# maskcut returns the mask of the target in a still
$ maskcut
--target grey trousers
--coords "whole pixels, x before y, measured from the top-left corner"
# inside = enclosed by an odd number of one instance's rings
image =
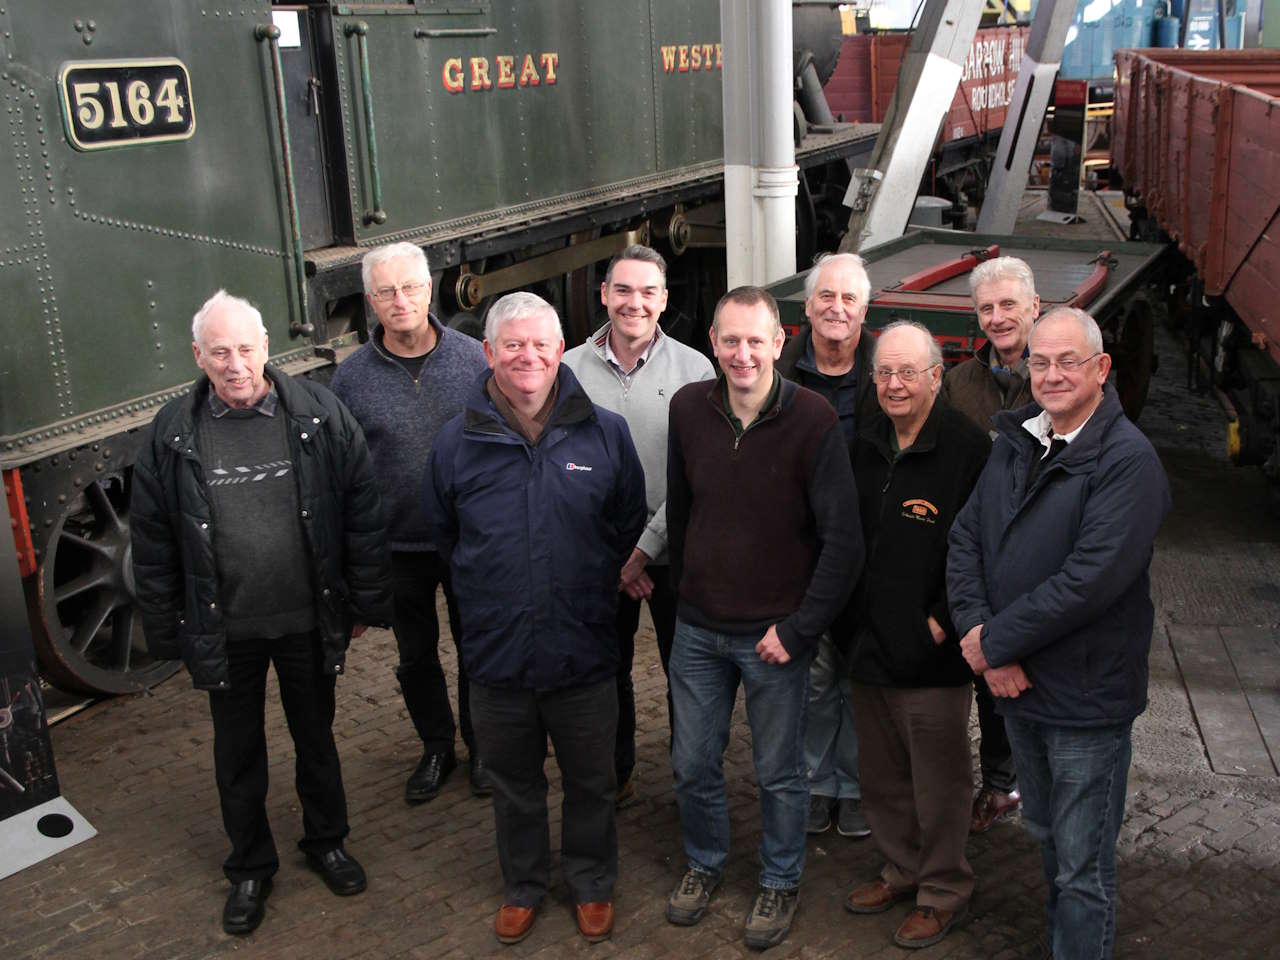
[[[577,904],[611,900],[618,871],[614,753],[618,709],[615,677],[592,684],[544,692],[498,689],[473,683],[470,688],[472,721],[480,755],[485,758],[494,786],[493,800],[498,851],[504,882],[505,904],[536,907],[550,888],[550,835],[546,802],[548,785],[544,770],[548,735],[553,743],[563,783],[561,865],[565,880]]]

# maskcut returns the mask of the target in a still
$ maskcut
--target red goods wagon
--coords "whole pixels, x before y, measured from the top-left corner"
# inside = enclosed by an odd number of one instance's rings
[[[979,30],[964,65],[961,83],[943,125],[941,140],[943,144],[999,132],[1003,125],[1029,31],[1025,26],[983,28]],[[850,122],[883,122],[911,36],[905,32],[886,32],[846,36],[836,69],[824,88],[832,112]]]
[[[1190,351],[1206,361],[1207,376],[1230,402],[1236,416],[1228,432],[1228,450],[1238,464],[1260,464],[1280,490],[1280,244],[1280,112],[1280,50],[1209,50],[1118,50],[1112,161],[1131,197],[1134,236],[1154,234],[1156,224],[1174,240],[1187,260],[1186,281],[1175,286],[1174,309],[1190,313],[1187,328]],[[1188,372],[1198,378],[1206,375],[1197,361]]]
[[[1224,297],[1253,334],[1252,343],[1266,349],[1272,360],[1280,364],[1280,235],[1276,234],[1280,200],[1280,62],[1280,50],[1203,51],[1148,49],[1116,51],[1117,75],[1112,156],[1128,191],[1140,197],[1148,212],[1174,240],[1200,276],[1206,295]]]

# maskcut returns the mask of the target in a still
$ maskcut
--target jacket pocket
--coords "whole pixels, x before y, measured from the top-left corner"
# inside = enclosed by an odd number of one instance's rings
[[[227,668],[225,636],[219,633],[185,632],[181,634],[182,658],[191,676],[195,686],[203,688],[217,687],[227,681]]]
[[[563,602],[570,616],[580,623],[593,625],[612,624],[616,616],[617,592],[596,584],[570,586],[563,589]]]

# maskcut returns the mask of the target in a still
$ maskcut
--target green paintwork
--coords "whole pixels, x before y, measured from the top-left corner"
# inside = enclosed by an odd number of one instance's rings
[[[358,242],[419,234],[432,225],[481,218],[508,207],[571,194],[719,158],[722,152],[720,69],[663,72],[662,45],[719,42],[718,3],[665,0],[625,3],[572,0],[537,4],[519,0],[471,3],[417,3],[415,16],[380,14],[366,6],[334,17],[335,50],[344,116],[351,118],[344,129],[351,207],[357,214],[354,234]],[[348,23],[367,24],[370,87],[377,104],[377,143],[385,224],[363,223],[358,213],[372,208],[371,163],[365,132],[357,38],[344,36]],[[472,57],[487,62],[490,89],[473,89]],[[500,87],[499,57],[512,57],[513,86]],[[454,94],[445,88],[446,68],[454,78],[460,61],[464,89]],[[494,29],[489,35],[414,36],[427,31],[480,31]],[[542,55],[555,54],[555,82],[550,84]],[[532,56],[532,72],[520,83],[525,56]]]
[[[35,2],[0,3],[0,84],[7,111],[0,142],[0,287],[5,347],[0,367],[0,462],[13,466],[53,447],[71,446],[135,423],[194,377],[188,324],[196,308],[220,286],[260,306],[277,361],[310,346],[289,334],[290,322],[302,320],[277,119],[271,47],[254,33],[272,22],[270,3],[252,0],[217,9],[185,0],[87,0],[75,9]],[[354,224],[334,224],[347,243],[372,244],[391,238],[480,233],[495,215],[524,207],[532,219],[545,203],[717,161],[722,151],[720,69],[680,69],[679,44],[715,46],[719,38],[719,4],[713,0],[649,0],[615,4],[588,0],[423,0],[311,9],[330,29],[338,91],[323,91],[337,106],[346,167],[333,180],[348,196]],[[67,141],[57,79],[65,64],[173,56],[187,68],[196,127],[190,139],[79,152]],[[461,57],[467,89],[451,94],[444,87],[445,62]],[[470,57],[487,58],[492,89],[471,91]],[[513,55],[514,86],[499,89],[498,56]],[[533,54],[539,84],[519,83],[524,54]],[[386,222],[363,222],[379,185]],[[370,103],[376,114],[376,169],[365,122]],[[306,102],[289,101],[289,117],[308,118]],[[549,83],[543,53],[555,53],[555,84]],[[367,81],[357,51],[362,37],[367,46]],[[664,71],[662,46],[671,46],[671,72]]]
[[[241,2],[217,15],[202,4],[95,0],[74,10],[37,3],[0,3],[0,79],[7,119],[0,134],[0,284],[5,349],[0,368],[0,456],[11,461],[34,432],[88,425],[95,414],[178,387],[193,377],[189,318],[218,286],[247,295],[261,307],[275,354],[299,345],[289,340],[291,266],[286,249],[284,196],[275,171],[278,163],[267,48],[254,39],[254,25],[270,21],[269,4]],[[196,130],[189,140],[80,152],[66,141],[56,79],[63,63],[176,56],[189,71]]]

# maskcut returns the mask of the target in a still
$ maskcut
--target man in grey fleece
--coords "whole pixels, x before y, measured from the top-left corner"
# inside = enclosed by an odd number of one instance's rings
[[[387,514],[392,557],[394,601],[393,622],[400,662],[396,672],[410,717],[424,745],[422,758],[406,784],[405,798],[412,803],[433,799],[456,764],[454,748],[455,724],[438,652],[439,624],[436,609],[437,586],[443,587],[455,647],[460,643],[460,628],[447,567],[430,540],[420,495],[421,482],[437,431],[463,409],[466,391],[488,366],[480,342],[442,325],[429,311],[432,288],[426,256],[419,247],[405,242],[372,249],[362,260],[364,293],[378,320],[367,343],[340,365],[331,387],[360,422],[375,463]],[[472,736],[467,681],[459,653],[458,687],[459,719],[470,759],[471,789],[476,796],[487,796],[492,788]]]
[[[670,399],[681,386],[715,376],[710,361],[702,354],[665,335],[657,324],[668,300],[665,259],[656,251],[643,245],[630,245],[612,259],[601,287],[601,299],[609,319],[589,341],[564,353],[562,362],[571,369],[593,402],[625,417],[644,470],[648,512],[646,526],[621,573],[616,625],[619,648],[617,687],[619,711],[615,757],[619,804],[634,795],[632,775],[635,763],[635,699],[631,673],[641,600],[647,600],[655,630],[662,667],[666,673],[672,648],[677,602],[669,580],[665,501],[666,497],[668,410]],[[672,702],[668,693],[669,722]]]

